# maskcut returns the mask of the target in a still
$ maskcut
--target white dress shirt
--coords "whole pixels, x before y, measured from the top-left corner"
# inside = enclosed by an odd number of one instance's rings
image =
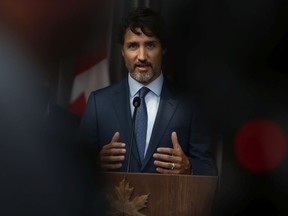
[[[160,101],[160,97],[163,83],[163,77],[162,72],[159,77],[152,82],[145,86],[146,87],[150,89],[145,98],[145,103],[146,103],[148,119],[147,128],[146,142],[145,151],[145,156],[147,151],[151,136],[154,124],[158,109]],[[131,116],[133,115],[134,110],[133,101],[134,97],[139,96],[138,92],[144,85],[138,82],[132,78],[129,73],[128,77],[128,81],[130,94],[130,98]]]

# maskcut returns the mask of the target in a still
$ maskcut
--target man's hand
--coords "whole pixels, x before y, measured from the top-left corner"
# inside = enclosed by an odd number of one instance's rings
[[[157,159],[161,159],[163,161],[155,160],[154,163],[157,167],[156,169],[159,173],[168,174],[191,174],[191,166],[190,162],[188,158],[184,153],[178,141],[177,135],[176,132],[172,132],[171,137],[172,142],[173,144],[173,148],[169,148],[163,147],[157,148],[157,153],[153,153],[153,157]]]
[[[118,142],[120,134],[118,133],[120,132],[116,132],[113,136],[111,142],[108,144],[104,146],[100,152],[100,158],[101,168],[104,169],[108,170],[111,169],[116,169],[122,167],[122,163],[121,163],[125,158],[124,153],[125,155],[126,150],[125,147],[125,143]]]

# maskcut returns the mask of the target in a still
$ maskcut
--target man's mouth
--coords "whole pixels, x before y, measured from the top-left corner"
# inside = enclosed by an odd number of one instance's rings
[[[138,68],[140,70],[146,70],[153,65],[149,64],[151,63],[143,63],[145,64],[141,63],[143,64],[135,64],[135,68]]]

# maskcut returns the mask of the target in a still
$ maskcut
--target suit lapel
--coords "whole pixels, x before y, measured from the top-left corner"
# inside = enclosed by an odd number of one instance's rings
[[[128,80],[126,79],[120,83],[119,88],[116,88],[114,91],[113,103],[113,107],[116,113],[116,115],[120,124],[121,131],[125,132],[123,133],[125,134],[120,134],[120,138],[122,135],[126,141],[126,145],[127,153],[127,155],[130,147],[130,139],[131,135],[132,121],[130,105],[130,99],[129,95],[130,95],[129,91]],[[140,160],[137,148],[135,144],[132,150],[132,153],[135,159],[139,162],[140,162]]]
[[[162,90],[160,102],[157,114],[153,128],[152,133],[146,155],[142,165],[141,170],[142,171],[152,156],[160,142],[162,137],[163,137],[165,131],[168,126],[171,119],[177,107],[178,101],[173,93],[168,88],[164,82]]]

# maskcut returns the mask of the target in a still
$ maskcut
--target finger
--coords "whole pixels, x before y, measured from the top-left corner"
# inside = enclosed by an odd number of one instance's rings
[[[100,155],[111,155],[120,154],[124,154],[126,153],[125,144],[123,143],[110,143],[112,144],[108,144],[104,146],[103,147],[100,152]]]
[[[154,162],[154,166],[155,164],[158,168],[159,167],[167,169],[171,169],[173,166],[171,162],[167,163],[169,162],[165,162],[156,160]],[[173,169],[180,169],[181,167],[181,165],[176,163],[173,164],[175,165]]]
[[[162,174],[180,174],[180,171],[179,170],[175,170],[174,168],[174,170],[161,168],[159,166],[158,168],[157,166],[156,171]]]
[[[126,153],[126,149],[124,148],[110,148],[108,149],[103,149],[100,151],[100,155],[111,155],[124,154]]]
[[[170,154],[171,155],[175,153],[176,151],[174,149],[166,147],[159,147],[158,149],[157,147],[157,152],[161,153]]]
[[[101,156],[100,159],[102,162],[116,162],[123,161],[125,158],[125,156],[121,155],[119,156]]]
[[[172,161],[174,158],[175,157],[170,155],[164,154],[154,153],[153,156],[155,158],[167,161]]]
[[[117,142],[119,140],[120,134],[119,132],[115,132],[115,133],[112,138],[111,143]]]
[[[102,149],[106,150],[114,148],[124,148],[126,146],[125,143],[115,142],[113,143],[111,143],[103,146]]]
[[[177,134],[174,130],[171,135],[172,145],[173,143],[173,148],[176,149],[181,148],[178,141],[178,139]]]
[[[165,154],[154,153],[153,156],[154,158],[166,161],[177,163],[181,163],[182,159],[182,158],[177,156],[173,156]]]
[[[108,150],[109,153],[107,154],[112,155],[118,155],[121,154],[119,155],[124,154],[126,153],[126,149],[124,148],[112,148]]]

